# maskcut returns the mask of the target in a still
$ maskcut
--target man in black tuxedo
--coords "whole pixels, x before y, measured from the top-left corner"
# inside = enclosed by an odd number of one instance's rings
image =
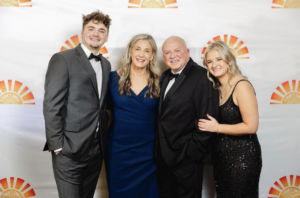
[[[45,93],[43,107],[46,129],[46,135],[47,141],[44,150],[48,150],[52,152],[52,161],[54,174],[60,198],[93,198],[102,164],[102,160],[106,153],[106,134],[107,122],[105,101],[109,76],[111,69],[109,61],[99,54],[100,47],[108,40],[108,33],[111,21],[108,15],[97,11],[83,17],[83,28],[81,34],[83,43],[72,49],[54,54],[49,63],[45,83]]]
[[[159,105],[158,128],[156,154],[158,161],[160,189],[161,198],[197,198],[201,197],[202,190],[203,170],[204,163],[211,164],[211,158],[210,153],[213,133],[200,131],[197,126],[197,120],[203,118],[207,119],[207,113],[213,117],[217,117],[219,104],[218,99],[218,92],[207,78],[207,70],[196,64],[190,57],[190,53],[183,38],[172,36],[165,41],[162,47],[164,60],[169,69],[164,72]]]

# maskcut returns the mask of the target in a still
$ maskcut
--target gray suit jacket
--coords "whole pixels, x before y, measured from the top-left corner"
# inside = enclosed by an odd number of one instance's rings
[[[48,150],[53,151],[62,147],[62,153],[68,157],[75,160],[84,160],[91,148],[98,122],[99,122],[99,129],[101,145],[103,155],[106,155],[106,145],[107,133],[106,135],[107,123],[106,108],[105,101],[109,76],[111,70],[111,66],[108,60],[103,57],[101,58],[102,72],[102,88],[100,101],[97,85],[96,74],[84,52],[79,44],[76,48],[54,54],[49,63],[45,83],[45,93],[44,97],[43,110],[45,121],[47,141],[44,150]]]

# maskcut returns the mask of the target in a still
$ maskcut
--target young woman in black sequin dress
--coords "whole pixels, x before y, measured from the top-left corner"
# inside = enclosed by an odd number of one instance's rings
[[[203,63],[207,68],[208,72],[208,77],[213,83],[215,88],[219,89],[220,96],[219,117],[219,122],[214,118],[208,115],[209,120],[200,119],[198,123],[199,128],[203,131],[216,132],[215,146],[213,151],[214,161],[214,173],[216,189],[218,198],[259,198],[259,181],[262,165],[261,148],[256,134],[259,122],[258,107],[254,89],[248,80],[241,73],[236,63],[235,57],[225,42],[221,41],[215,41],[207,49],[204,56]]]

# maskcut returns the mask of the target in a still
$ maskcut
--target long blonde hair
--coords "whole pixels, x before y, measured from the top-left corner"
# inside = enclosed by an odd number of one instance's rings
[[[131,97],[130,88],[131,87],[130,72],[132,60],[130,55],[133,47],[136,43],[137,41],[142,40],[147,40],[150,44],[152,49],[153,55],[154,53],[153,58],[149,63],[147,66],[147,71],[149,75],[149,79],[148,83],[149,89],[145,94],[144,96],[149,95],[151,99],[156,98],[158,98],[160,94],[160,88],[159,84],[161,71],[159,66],[157,62],[157,46],[152,36],[147,34],[139,34],[135,36],[134,36],[131,40],[127,46],[126,54],[125,55],[121,62],[120,67],[119,74],[120,76],[118,93],[121,95],[125,94],[130,97]]]
[[[207,66],[207,55],[210,51],[214,50],[218,51],[221,57],[228,65],[228,73],[229,77],[228,80],[228,84],[232,87],[231,81],[233,77],[237,75],[241,75],[242,77],[242,74],[236,62],[236,59],[234,55],[229,47],[225,42],[221,41],[214,41],[216,42],[212,42],[207,48],[204,55],[203,61],[203,65],[206,67],[207,71],[207,76],[209,80],[213,82],[213,86],[215,89],[219,87],[221,84],[218,80],[218,79],[212,76],[209,72]],[[243,76],[243,77],[247,78],[244,76]]]

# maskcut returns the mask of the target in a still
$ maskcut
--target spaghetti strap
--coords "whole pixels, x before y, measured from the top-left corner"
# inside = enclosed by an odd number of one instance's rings
[[[242,81],[246,81],[249,82],[253,89],[256,96],[256,93],[252,84],[246,79],[242,79],[240,80],[236,83],[234,87],[231,95],[232,95],[238,83]]]

